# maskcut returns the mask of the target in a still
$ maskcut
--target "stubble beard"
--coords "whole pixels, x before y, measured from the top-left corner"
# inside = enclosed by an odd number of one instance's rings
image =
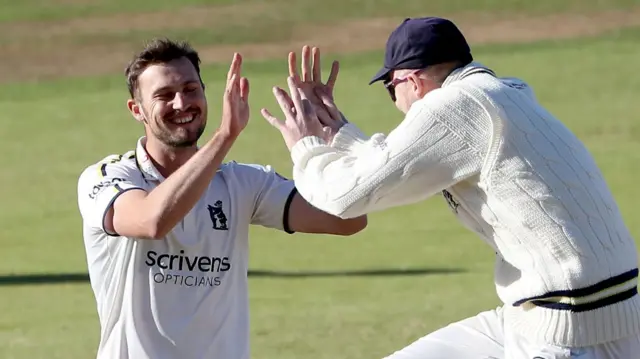
[[[143,114],[147,120],[147,125],[152,136],[161,143],[168,147],[175,148],[186,148],[195,146],[204,132],[206,127],[206,122],[202,121],[199,127],[195,130],[196,131],[184,128],[178,128],[172,131],[168,126],[167,122],[163,119],[148,121],[151,117],[147,115],[147,110],[142,109]],[[202,112],[199,112],[196,117],[202,116]],[[200,117],[199,119],[194,119],[194,121],[200,121]]]

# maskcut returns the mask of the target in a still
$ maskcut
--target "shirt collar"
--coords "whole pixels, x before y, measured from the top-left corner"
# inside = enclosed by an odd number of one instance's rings
[[[493,76],[497,76],[496,75],[493,70],[492,70],[478,62],[472,62],[467,65],[457,69],[452,72],[445,80],[442,87],[449,85],[454,82],[458,81],[466,77],[476,73],[487,73]]]
[[[138,138],[136,149],[136,162],[139,169],[142,173],[145,179],[148,180],[162,181],[166,179],[160,173],[154,165],[144,147],[146,143],[146,137],[145,136]]]

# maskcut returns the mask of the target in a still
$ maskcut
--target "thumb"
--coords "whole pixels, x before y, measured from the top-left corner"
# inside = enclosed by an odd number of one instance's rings
[[[265,108],[261,109],[261,111],[262,116],[267,120],[267,122],[277,129],[281,131],[283,130],[283,123],[274,116]]]

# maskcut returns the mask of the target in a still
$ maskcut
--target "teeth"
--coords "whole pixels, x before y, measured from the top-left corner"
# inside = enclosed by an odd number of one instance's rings
[[[174,122],[179,124],[183,124],[191,122],[194,118],[194,116],[193,116],[189,115],[191,116],[182,117],[174,120]]]

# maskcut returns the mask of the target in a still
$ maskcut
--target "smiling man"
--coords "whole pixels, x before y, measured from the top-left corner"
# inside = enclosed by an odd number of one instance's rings
[[[139,139],[135,149],[124,154],[109,156],[85,169],[78,181],[78,202],[83,222],[83,234],[92,288],[96,298],[101,330],[97,359],[171,359],[210,358],[249,359],[249,325],[247,285],[249,225],[254,224],[291,233],[297,232],[351,235],[363,229],[367,224],[365,216],[344,220],[315,209],[298,194],[293,182],[282,177],[267,166],[222,162],[236,139],[247,125],[249,117],[249,81],[241,76],[242,58],[236,53],[230,68],[223,98],[222,119],[212,138],[198,148],[197,143],[207,124],[207,103],[199,67],[199,56],[188,44],[156,39],[149,43],[131,62],[125,71],[131,97],[127,103],[132,116],[144,126],[145,135]]]

